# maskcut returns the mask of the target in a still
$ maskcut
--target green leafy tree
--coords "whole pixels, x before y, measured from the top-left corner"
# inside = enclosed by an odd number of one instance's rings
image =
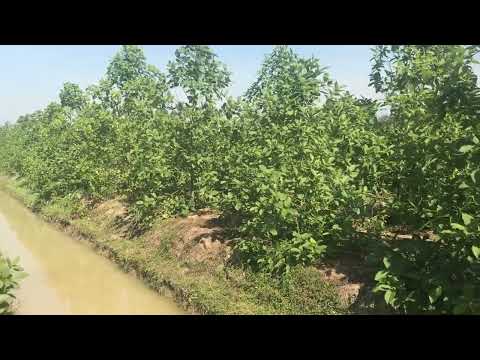
[[[59,96],[61,105],[65,107],[68,107],[73,110],[81,110],[85,105],[87,101],[86,96],[77,84],[66,82],[60,92]]]
[[[438,238],[434,241],[417,240],[402,243],[386,256],[383,263],[384,269],[377,274],[377,291],[382,292],[388,304],[400,311],[409,312],[464,313],[477,313],[479,309],[480,280],[478,270],[479,263],[477,253],[479,229],[476,221],[479,217],[479,200],[476,172],[480,165],[478,146],[480,135],[478,115],[480,101],[477,79],[472,67],[478,46],[379,46],[374,51],[371,84],[386,97],[385,103],[391,106],[391,117],[380,129],[395,150],[387,160],[391,166],[384,179],[387,188],[394,197],[391,214],[392,223],[433,231]]]
[[[370,77],[370,85],[374,86],[375,90],[386,95],[388,103],[393,106],[392,113],[410,111],[405,106],[405,97],[414,98],[417,107],[424,110],[433,116],[439,116],[437,121],[441,119],[446,113],[459,110],[470,111],[480,111],[480,94],[477,87],[477,77],[473,70],[472,65],[476,63],[475,56],[479,51],[480,46],[442,45],[424,45],[396,46],[378,46],[373,50],[372,65],[372,71]]]
[[[183,90],[187,97],[189,105],[195,107],[199,107],[206,104],[212,104],[214,101],[223,99],[225,95],[225,89],[230,85],[230,74],[224,65],[218,60],[216,55],[208,46],[202,45],[190,45],[181,47],[175,51],[175,61],[171,61],[167,64],[171,86],[175,87],[179,87]]]
[[[89,92],[93,98],[99,101],[116,115],[127,115],[131,117],[137,117],[151,116],[157,111],[166,111],[172,99],[167,82],[166,77],[154,66],[147,63],[143,51],[140,47],[132,45],[124,45],[111,61],[108,66],[106,76],[96,85],[89,88]]]
[[[168,68],[171,86],[181,88],[187,96],[188,101],[186,105],[179,104],[177,109],[182,121],[177,123],[177,134],[176,141],[178,154],[177,158],[182,167],[188,172],[188,191],[190,198],[190,207],[195,208],[197,204],[195,196],[199,171],[201,171],[201,148],[199,142],[203,136],[202,131],[207,128],[199,124],[215,114],[214,109],[215,101],[223,100],[225,96],[225,91],[230,82],[230,74],[224,65],[218,60],[216,55],[208,46],[200,45],[189,45],[181,47],[175,51],[175,61],[168,62]]]
[[[281,118],[290,118],[295,115],[298,111],[314,104],[319,100],[322,94],[327,94],[329,88],[333,83],[330,79],[324,68],[321,67],[318,59],[314,58],[304,59],[294,53],[294,51],[286,46],[276,46],[271,53],[265,59],[260,70],[258,78],[248,89],[245,94],[246,101],[253,102],[262,110],[269,112]]]

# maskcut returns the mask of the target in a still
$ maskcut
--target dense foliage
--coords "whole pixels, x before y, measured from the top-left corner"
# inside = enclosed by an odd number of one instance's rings
[[[0,127],[0,165],[1,171],[21,177],[42,204],[60,198],[87,198],[93,202],[120,196],[127,203],[132,224],[138,229],[146,229],[160,216],[182,215],[206,207],[218,210],[237,241],[236,252],[241,261],[254,269],[284,275],[293,265],[317,263],[325,256],[339,256],[346,251],[367,252],[368,261],[378,267],[376,289],[389,305],[401,312],[478,313],[480,294],[480,190],[480,124],[478,120],[480,93],[472,66],[478,46],[378,46],[373,51],[371,83],[386,98],[382,102],[354,97],[334,82],[316,58],[304,59],[285,46],[276,47],[264,60],[257,79],[241,98],[225,98],[225,91],[230,82],[230,74],[208,46],[183,46],[178,49],[166,75],[147,63],[140,47],[124,45],[108,66],[106,75],[99,83],[83,91],[76,84],[66,83],[60,94],[60,103],[52,103],[43,110],[20,118],[17,123]],[[415,234],[412,240],[384,242],[382,234],[397,225]],[[170,91],[178,87],[186,94],[187,102],[175,102]],[[376,114],[383,104],[391,108],[389,117],[378,120]],[[433,232],[434,236],[426,239],[427,232]]]
[[[479,188],[480,172],[480,124],[478,120],[480,96],[476,76],[471,68],[479,47],[447,46],[393,46],[376,48],[371,82],[386,94],[386,101],[392,108],[390,119],[381,130],[396,149],[388,161],[393,165],[388,188],[393,196],[391,215],[395,222],[418,229],[432,230],[438,237],[433,241],[417,240],[399,247],[384,260],[385,270],[377,274],[378,289],[384,291],[386,301],[393,306],[405,311],[468,312],[479,313],[480,285],[479,259],[480,231],[480,193]]]
[[[12,302],[15,299],[14,290],[18,288],[20,279],[21,280],[27,276],[23,269],[19,264],[19,259],[18,257],[13,260],[6,257],[0,253],[0,314],[6,314],[11,312],[11,308]]]

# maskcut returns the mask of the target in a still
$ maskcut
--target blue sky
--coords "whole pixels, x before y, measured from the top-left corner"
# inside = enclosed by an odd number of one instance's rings
[[[67,81],[77,83],[83,88],[96,82],[102,77],[110,60],[120,47],[116,45],[108,46],[103,45],[89,46],[54,46],[35,45],[37,46],[0,46],[0,123],[15,121],[19,116],[42,108],[51,101],[56,101],[63,83]],[[318,58],[323,66],[328,66],[330,74],[354,94],[375,97],[375,92],[368,87],[371,51],[370,46],[350,45],[318,45],[314,46],[291,46],[298,54],[308,57],[313,55]],[[255,79],[265,55],[271,51],[272,46],[261,46],[233,45],[223,46],[211,46],[232,73],[232,84],[229,91],[232,96],[241,95]],[[143,46],[148,62],[157,66],[160,70],[165,71],[167,62],[174,58],[174,52],[177,46]]]

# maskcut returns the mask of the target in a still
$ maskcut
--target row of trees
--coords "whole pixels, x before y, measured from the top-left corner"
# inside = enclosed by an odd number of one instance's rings
[[[20,176],[43,203],[60,198],[88,198],[95,201],[121,196],[127,204],[132,221],[138,228],[147,229],[157,217],[184,214],[207,207],[219,210],[241,240],[235,247],[240,259],[254,269],[280,274],[297,264],[311,264],[326,256],[335,256],[347,250],[367,253],[369,261],[383,268],[376,274],[377,290],[393,308],[406,312],[426,311],[467,313],[479,311],[480,195],[477,184],[480,179],[480,126],[478,120],[479,96],[476,76],[471,68],[478,47],[452,46],[380,46],[373,49],[371,85],[386,98],[384,103],[353,96],[332,80],[316,58],[303,59],[286,46],[276,47],[266,58],[255,81],[241,98],[227,98],[225,91],[230,83],[230,74],[208,46],[181,46],[164,74],[147,62],[140,47],[124,45],[110,62],[103,80],[83,91],[76,84],[66,83],[60,93],[60,103],[52,103],[43,110],[20,118],[17,123],[0,127],[0,165],[3,171]],[[437,236],[434,241],[417,238],[399,245],[383,244],[379,233],[395,224],[433,231]],[[390,105],[391,113],[387,121],[377,121],[376,113],[381,105]],[[174,101],[171,90],[181,88],[187,97],[185,102]]]

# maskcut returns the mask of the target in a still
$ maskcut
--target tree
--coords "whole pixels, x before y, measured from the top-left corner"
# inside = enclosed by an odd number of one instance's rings
[[[118,53],[117,52],[109,64],[107,68],[106,78],[112,83],[121,89],[130,81],[147,74],[147,67],[146,58],[143,51],[140,47],[133,45],[123,45]]]
[[[181,47],[175,51],[175,61],[168,62],[169,80],[172,87],[181,87],[188,99],[188,106],[178,106],[177,109],[180,114],[180,119],[176,132],[177,156],[180,166],[186,169],[188,173],[188,192],[190,196],[190,207],[196,208],[195,194],[197,178],[200,171],[202,162],[199,143],[206,136],[202,132],[206,128],[197,125],[201,119],[206,121],[214,116],[213,110],[215,101],[225,99],[225,90],[230,83],[230,73],[208,46],[200,45],[190,45]]]
[[[396,46],[377,46],[373,51],[372,64],[372,71],[370,77],[370,85],[374,87],[376,91],[386,95],[388,103],[402,104],[392,108],[392,113],[398,112],[403,115],[405,107],[405,101],[397,101],[401,95],[404,100],[409,100],[424,108],[426,112],[435,116],[440,115],[439,119],[443,118],[447,112],[459,110],[476,111],[480,110],[480,95],[477,88],[477,77],[474,72],[472,66],[476,61],[473,57],[479,52],[480,46],[442,45],[428,45]]]
[[[318,59],[313,58],[307,59],[301,58],[286,46],[276,46],[273,50],[271,54],[267,55],[264,61],[257,80],[250,87],[245,94],[247,101],[255,102],[259,109],[285,117],[285,115],[292,115],[301,108],[313,104],[319,99],[321,95],[327,93],[327,87],[333,84],[324,68],[321,67]]]
[[[384,160],[389,169],[383,176],[386,189],[392,196],[390,219],[406,227],[429,230],[438,237],[433,241],[417,240],[396,245],[383,261],[384,267],[374,278],[378,283],[376,291],[383,292],[386,302],[396,309],[407,312],[466,313],[478,313],[480,309],[478,300],[480,292],[479,259],[479,198],[477,173],[480,165],[480,129],[478,119],[480,100],[477,78],[473,71],[474,57],[479,48],[475,46],[450,45],[446,46],[415,45],[411,46],[379,46],[374,49],[370,84],[386,96],[385,103],[391,106],[391,117],[378,128],[394,151]]]
[[[175,51],[175,61],[168,62],[168,70],[170,78],[170,84],[174,87],[181,87],[186,95],[190,105],[197,107],[206,104],[211,104],[216,100],[222,100],[225,96],[225,90],[230,83],[230,73],[226,68],[224,64],[217,60],[216,55],[208,46],[200,45],[190,45],[181,47]]]
[[[83,108],[86,103],[86,97],[85,95],[78,85],[70,82],[65,82],[60,92],[59,96],[62,107],[68,107],[73,110],[79,110]]]
[[[89,90],[93,98],[98,100],[108,108],[116,115],[126,115],[138,117],[143,117],[152,115],[157,111],[166,111],[172,99],[169,89],[166,77],[154,66],[147,63],[143,51],[140,47],[132,45],[124,45],[108,65],[106,76],[102,79],[98,85],[90,87]]]

